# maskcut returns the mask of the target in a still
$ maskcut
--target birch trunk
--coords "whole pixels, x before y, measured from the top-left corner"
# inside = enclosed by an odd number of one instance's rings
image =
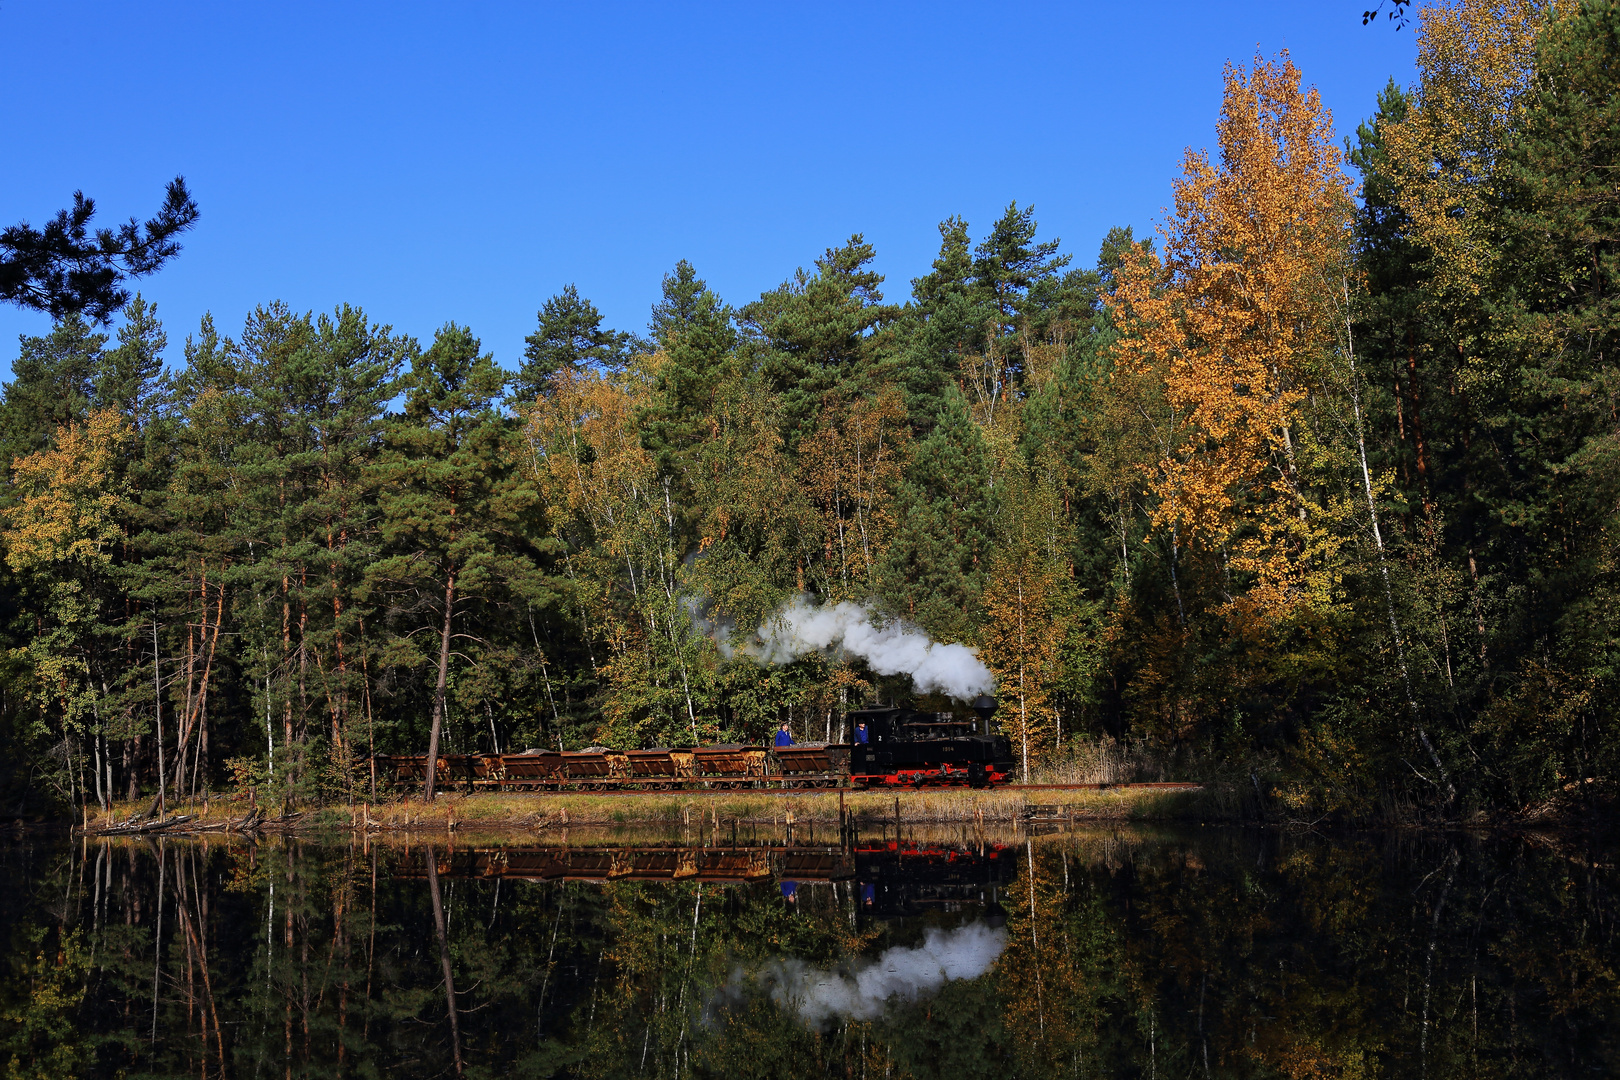
[[[439,744],[445,711],[448,661],[450,648],[456,575],[453,570],[447,577],[436,684],[424,785],[424,799],[431,802],[435,796],[435,783]]]

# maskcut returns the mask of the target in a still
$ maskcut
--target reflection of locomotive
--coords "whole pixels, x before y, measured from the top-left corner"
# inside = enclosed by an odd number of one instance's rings
[[[850,744],[810,743],[778,748],[741,744],[621,751],[598,746],[572,752],[531,750],[516,754],[439,755],[435,783],[491,789],[588,790],[680,789],[776,786],[797,787],[965,785],[984,788],[1004,780],[1013,767],[1009,740],[991,729],[996,699],[982,696],[972,704],[979,720],[956,720],[952,715],[892,707],[860,708],[846,714],[851,732],[864,722],[867,741]],[[378,764],[398,783],[423,781],[427,768],[426,755],[378,755]]]
[[[860,885],[863,911],[877,918],[893,918],[920,914],[929,908],[954,909],[962,905],[986,904],[985,915],[993,925],[1006,917],[996,901],[997,889],[1012,884],[1018,874],[1017,849],[991,844],[974,849],[907,842],[855,846],[855,876]]]

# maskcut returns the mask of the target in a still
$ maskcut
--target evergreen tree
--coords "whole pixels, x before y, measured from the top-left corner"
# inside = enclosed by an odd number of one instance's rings
[[[165,391],[162,353],[167,346],[168,339],[157,316],[156,305],[147,303],[138,293],[124,311],[124,320],[117,332],[118,347],[103,352],[92,380],[93,399],[98,407],[115,409],[139,430],[156,419]]]
[[[883,597],[894,609],[943,640],[960,639],[969,633],[982,589],[991,545],[995,503],[989,450],[960,393],[950,386],[945,393],[943,410],[932,432],[914,446],[912,462],[900,490],[895,509],[896,530],[880,576]]]
[[[21,336],[19,354],[12,364],[12,380],[0,389],[0,461],[9,464],[14,459],[44,448],[57,427],[83,419],[95,399],[95,380],[108,338],[76,315],[70,315],[55,324],[48,335],[41,337]]]
[[[1058,254],[1059,239],[1036,243],[1037,226],[1032,205],[1020,210],[1013,201],[988,235],[974,250],[974,269],[978,285],[987,295],[996,312],[994,337],[1016,334],[1042,292],[1070,261],[1071,256]]]
[[[513,396],[520,400],[531,400],[545,392],[558,371],[612,370],[621,367],[638,344],[631,335],[606,329],[601,326],[602,316],[590,301],[580,296],[575,285],[570,283],[558,294],[547,300],[538,314],[538,328],[526,338],[525,359],[513,381]]]
[[[683,260],[672,274],[664,277],[663,300],[654,309],[650,329],[664,356],[653,372],[653,399],[641,414],[642,441],[655,456],[661,474],[679,479],[683,495],[690,492],[691,452],[712,431],[710,420],[716,409],[715,393],[738,342],[731,309],[720,300]]]
[[[940,223],[941,246],[930,273],[912,281],[913,302],[906,310],[909,331],[902,356],[900,378],[914,430],[925,435],[940,412],[946,387],[961,377],[963,366],[982,351],[996,315],[986,293],[977,284],[967,223],[957,216]]]
[[[469,661],[467,676],[478,678],[480,663],[496,663],[478,620],[492,618],[495,607],[539,599],[545,586],[537,564],[536,539],[544,535],[536,493],[517,470],[516,430],[495,407],[505,379],[469,329],[450,323],[438,332],[431,348],[412,357],[411,370],[403,377],[404,412],[388,426],[385,453],[370,475],[377,489],[380,535],[390,554],[369,566],[363,599],[374,594],[387,599],[393,632],[382,660],[393,668],[432,672],[431,713],[427,744],[429,766],[423,794],[432,799],[436,781],[435,769],[446,718],[452,654]],[[431,652],[424,650],[423,640],[432,640]]]
[[[0,232],[0,301],[47,313],[56,319],[82,314],[103,325],[130,300],[122,284],[126,279],[152,274],[181,250],[177,237],[196,223],[199,213],[182,177],[177,177],[167,185],[165,200],[158,213],[142,225],[133,218],[114,229],[98,229],[92,239],[88,228],[96,210],[94,201],[75,191],[73,209],[61,211],[41,230],[22,222]]]
[[[815,262],[815,274],[801,268],[791,280],[742,308],[738,317],[765,349],[762,367],[774,390],[782,396],[784,437],[791,447],[814,428],[816,411],[825,395],[835,390],[847,395],[870,392],[886,355],[881,329],[898,315],[897,307],[883,303],[882,276],[869,268],[876,251],[857,233],[843,247],[828,250]]]
[[[661,300],[653,306],[648,326],[651,342],[655,347],[667,349],[679,334],[709,313],[717,304],[704,281],[697,277],[695,269],[687,260],[681,259],[671,273],[664,275],[661,288]]]
[[[1508,689],[1499,675],[1495,691],[1512,704],[1499,710],[1494,749],[1511,763],[1506,771],[1522,781],[1609,775],[1620,760],[1620,738],[1609,703],[1620,688],[1620,578],[1612,554],[1620,537],[1620,459],[1614,401],[1620,389],[1620,196],[1613,180],[1620,167],[1620,5],[1600,2],[1571,5],[1549,21],[1537,38],[1534,79],[1524,98],[1524,116],[1504,154],[1505,196],[1500,222],[1500,285],[1491,291],[1496,351],[1506,378],[1479,433],[1496,445],[1501,465],[1482,478],[1499,564],[1518,567],[1516,640],[1495,646],[1498,660],[1521,659]],[[1549,690],[1565,703],[1551,723],[1531,719],[1546,710]]]

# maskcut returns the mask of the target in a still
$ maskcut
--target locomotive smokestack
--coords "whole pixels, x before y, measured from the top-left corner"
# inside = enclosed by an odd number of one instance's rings
[[[996,697],[986,695],[980,695],[971,702],[971,707],[978,715],[982,723],[984,734],[991,735],[990,722],[991,718],[997,710],[998,704]]]

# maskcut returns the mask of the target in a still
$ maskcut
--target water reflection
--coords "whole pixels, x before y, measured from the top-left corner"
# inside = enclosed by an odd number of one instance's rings
[[[934,996],[948,981],[978,978],[987,973],[1008,944],[1005,929],[977,920],[951,930],[928,927],[922,945],[889,947],[875,959],[829,968],[814,967],[796,958],[777,959],[755,968],[736,967],[726,984],[710,999],[705,1015],[712,1024],[717,1009],[744,1005],[751,994],[765,993],[777,1005],[797,1013],[808,1026],[822,1028],[837,1020],[877,1020],[896,1004],[909,1004]]]
[[[1613,857],[1590,839],[1411,834],[1347,838],[1205,830],[990,837],[919,833],[900,842],[812,842],[575,835],[554,840],[319,845],[292,840],[256,846],[165,840],[88,843],[29,835],[0,842],[6,975],[0,982],[0,1059],[18,1076],[802,1076],[1593,1076],[1620,1072],[1614,1029],[1619,998]]]

